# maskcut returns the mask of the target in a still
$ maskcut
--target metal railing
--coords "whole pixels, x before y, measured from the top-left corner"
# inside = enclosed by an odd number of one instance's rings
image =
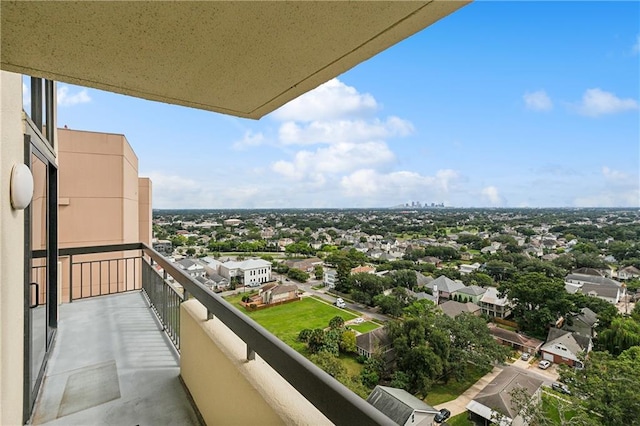
[[[165,331],[179,352],[180,346],[180,304],[184,299],[183,295],[167,282],[168,275],[165,271],[160,276],[160,271],[155,270],[152,262],[142,261],[142,289],[146,294],[151,307],[154,311],[162,324]]]
[[[192,297],[196,299],[207,309],[209,319],[216,318],[232,331],[246,344],[248,361],[254,359],[256,353],[313,405],[335,424],[355,424],[362,425],[385,424],[391,425],[396,424],[375,408],[283,342],[207,287],[191,277],[153,249],[142,243],[67,249],[58,250],[60,256],[74,256],[88,254],[141,250],[140,255],[130,256],[138,263],[135,271],[140,272],[141,288],[146,295],[172,341],[179,347],[180,303]],[[169,276],[185,290],[182,295],[168,282]],[[137,280],[133,284],[115,287],[116,291],[124,291],[128,288],[136,288]],[[72,258],[69,263],[77,265],[84,262],[74,262]],[[109,260],[101,259],[93,262],[108,262]],[[135,272],[129,276],[138,277]],[[71,275],[75,272],[72,266]]]

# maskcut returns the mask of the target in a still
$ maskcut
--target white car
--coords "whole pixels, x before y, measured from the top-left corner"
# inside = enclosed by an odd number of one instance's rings
[[[547,360],[541,360],[538,365],[538,368],[545,370],[551,366],[551,362]]]
[[[364,319],[360,317],[361,318],[356,318],[353,322],[356,324],[360,324],[364,322]]]

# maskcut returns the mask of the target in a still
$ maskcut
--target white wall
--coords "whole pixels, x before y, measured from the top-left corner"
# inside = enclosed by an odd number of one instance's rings
[[[10,175],[13,164],[24,163],[24,150],[22,116],[22,75],[0,71],[0,424],[5,425],[22,424],[23,388],[23,342],[24,320],[23,304],[24,232],[24,212],[13,210],[10,203]]]

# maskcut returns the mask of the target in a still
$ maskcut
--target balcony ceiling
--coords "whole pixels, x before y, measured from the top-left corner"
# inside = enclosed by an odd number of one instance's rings
[[[136,2],[13,2],[1,0],[1,69],[153,100],[251,118],[259,118],[284,104],[453,12],[470,1],[374,2]]]

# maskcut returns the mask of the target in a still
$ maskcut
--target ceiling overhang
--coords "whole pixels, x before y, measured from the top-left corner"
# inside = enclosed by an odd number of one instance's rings
[[[129,2],[2,1],[0,6],[1,28],[1,69],[153,100],[250,118],[259,118],[455,11],[471,1],[309,2],[249,2],[133,1]]]

